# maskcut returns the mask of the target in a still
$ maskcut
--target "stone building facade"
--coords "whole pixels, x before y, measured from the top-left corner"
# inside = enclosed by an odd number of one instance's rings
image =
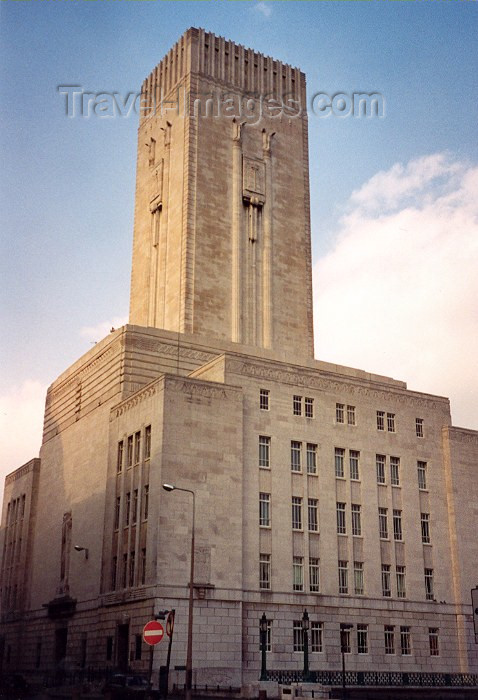
[[[164,482],[195,490],[196,500],[194,682],[242,686],[258,681],[260,665],[259,619],[264,611],[269,621],[267,664],[276,670],[300,670],[303,661],[300,622],[305,607],[309,613],[311,669],[332,671],[340,667],[340,625],[351,624],[346,666],[352,670],[478,673],[470,594],[477,578],[478,433],[452,426],[448,399],[412,391],[401,381],[313,359],[307,127],[304,74],[290,67],[201,30],[189,29],[143,84],[144,112],[139,125],[136,202],[131,293],[130,324],[107,335],[48,388],[41,455],[7,476],[1,530],[1,666],[33,673],[90,666],[147,669],[149,656],[140,636],[144,625],[160,608],[177,610],[172,662],[173,680],[182,681],[186,647],[191,503],[187,494],[163,491]],[[165,663],[165,643],[154,649],[154,669]]]

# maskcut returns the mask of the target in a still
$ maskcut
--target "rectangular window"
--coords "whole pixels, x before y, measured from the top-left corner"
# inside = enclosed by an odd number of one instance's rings
[[[337,531],[338,534],[346,534],[346,519],[345,512],[346,504],[341,502],[337,502],[336,507]]]
[[[267,436],[259,436],[259,467],[266,468],[270,468],[270,454],[271,438]]]
[[[260,410],[263,410],[268,411],[269,409],[269,405],[270,391],[266,389],[260,389]]]
[[[125,588],[127,587],[127,572],[128,574],[127,564],[128,558],[127,553],[123,553],[123,559],[122,580],[122,587]]]
[[[339,560],[338,563],[339,587],[339,594],[348,594],[348,562],[344,560]]]
[[[306,453],[307,465],[307,474],[317,474],[317,444],[307,443]]]
[[[140,460],[141,436],[141,432],[137,432],[135,433],[134,444],[134,464],[138,464]]]
[[[385,470],[386,456],[378,454],[376,456],[376,468],[377,484],[386,484],[385,477]]]
[[[120,521],[120,514],[121,498],[122,497],[118,496],[116,497],[115,506],[114,527],[115,530],[118,530]]]
[[[390,655],[395,654],[395,639],[394,626],[388,625],[384,625],[384,636],[385,650],[385,654]]]
[[[423,543],[430,543],[430,517],[428,513],[421,513],[421,534]]]
[[[302,497],[292,497],[292,528],[295,530],[302,530]]]
[[[127,467],[131,467],[133,463],[133,435],[130,435],[127,440]]]
[[[434,600],[434,585],[433,576],[434,572],[432,568],[425,568],[424,571],[425,584],[426,598],[428,600]]]
[[[439,632],[438,628],[429,628],[429,640],[430,656],[439,656]]]
[[[262,527],[270,527],[270,517],[271,513],[270,511],[271,497],[269,493],[265,493],[261,492],[259,495],[259,525]]]
[[[318,500],[310,498],[308,500],[308,530],[312,532],[318,532]]]
[[[135,551],[131,551],[130,555],[129,566],[129,586],[132,587],[134,586],[134,582],[135,556]]]
[[[427,490],[427,462],[421,461],[417,461],[417,467],[418,483],[419,489],[423,490]]]
[[[117,463],[117,471],[118,473],[122,471],[123,461],[123,457],[124,445],[123,441],[118,442]]]
[[[345,422],[344,419],[344,404],[338,403],[336,403],[336,422],[342,424]]]
[[[301,472],[301,459],[302,443],[298,441],[291,441],[291,471],[296,472]]]
[[[303,557],[293,557],[293,591],[303,591],[304,587],[303,572]]]
[[[125,526],[129,526],[130,522],[131,501],[131,494],[129,491],[126,495],[125,516]]]
[[[341,650],[343,653],[350,654],[351,652],[351,625],[346,624],[341,622],[340,628],[340,632]]]
[[[319,559],[315,557],[309,557],[309,583],[311,592],[319,592],[320,588],[320,566]]]
[[[359,562],[355,561],[354,564],[354,591],[356,595],[364,595],[364,577],[363,562]]]
[[[265,590],[269,590],[271,587],[271,554],[262,553],[260,554],[259,571],[259,583],[260,589]]]
[[[141,552],[140,567],[140,576],[141,584],[143,585],[145,584],[146,576],[146,548],[142,548]]]
[[[312,621],[310,626],[311,638],[311,652],[316,653],[323,653],[323,622]]]
[[[351,504],[352,531],[352,535],[357,536],[362,536],[361,525],[361,505],[357,504]]]
[[[344,463],[345,449],[335,447],[335,476],[339,478],[344,478]]]
[[[394,541],[402,541],[403,537],[402,536],[402,511],[393,509],[393,523]]]
[[[411,655],[411,635],[409,626],[400,626],[400,646],[402,655]]]
[[[356,426],[356,415],[355,410],[356,412],[355,406],[348,405],[347,408],[347,421],[348,425]]]
[[[293,620],[293,648],[294,652],[303,652],[304,648],[303,643],[303,639],[302,620]]]
[[[387,413],[387,428],[388,432],[390,432],[394,433],[395,431],[395,414],[393,413]]]
[[[293,398],[293,415],[301,416],[302,414],[302,396],[294,395]]]
[[[142,644],[142,635],[140,634],[136,634],[135,637],[135,660],[141,660]]]
[[[364,624],[357,624],[357,650],[359,654],[368,654],[368,625]]]
[[[400,486],[400,458],[391,456],[390,459],[390,472],[391,478],[390,483],[394,486]]]
[[[424,420],[421,418],[416,418],[416,436],[422,438],[424,437],[424,429],[423,431]]]
[[[138,489],[135,489],[133,493],[132,515],[132,523],[136,525],[137,517],[138,497]]]
[[[391,584],[390,565],[386,565],[382,564],[381,570],[382,586],[382,595],[385,597],[391,597]]]
[[[377,430],[382,431],[385,429],[384,422],[385,415],[384,411],[378,411],[376,412]]]
[[[388,523],[387,508],[379,508],[379,535],[381,539],[388,539]]]
[[[149,485],[145,485],[143,488],[143,519],[146,520],[148,519],[149,507]]]
[[[114,590],[116,589],[117,579],[117,558],[116,556],[112,558],[111,573],[111,589]]]
[[[397,595],[398,598],[406,598],[406,589],[405,570],[405,566],[396,565],[396,570]]]
[[[350,478],[353,480],[359,480],[359,462],[360,452],[355,450],[350,450],[349,454],[350,472]]]
[[[310,397],[305,397],[304,405],[305,411],[305,417],[308,418],[313,418],[314,416],[314,399]]]
[[[112,661],[113,657],[113,636],[107,636],[106,641],[106,660],[108,661]]]
[[[146,460],[150,459],[151,455],[151,425],[147,426],[146,425],[145,431],[144,454],[144,459]]]

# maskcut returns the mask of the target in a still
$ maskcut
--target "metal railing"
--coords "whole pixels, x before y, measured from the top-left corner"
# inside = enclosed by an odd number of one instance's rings
[[[422,687],[478,687],[478,675],[474,674],[422,672],[369,671],[345,671],[345,685],[350,686],[368,686],[391,687],[403,686]],[[272,670],[267,670],[267,680],[285,684],[309,682],[329,686],[338,686],[343,684],[343,676],[342,671],[310,671],[306,680],[304,680],[302,671]]]

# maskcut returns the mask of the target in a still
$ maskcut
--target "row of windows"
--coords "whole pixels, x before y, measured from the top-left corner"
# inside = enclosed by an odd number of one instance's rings
[[[386,655],[395,655],[398,651],[403,656],[408,656],[412,654],[412,647],[411,628],[407,626],[384,625],[383,630],[384,651]],[[321,653],[325,652],[324,637],[324,623],[319,621],[310,621],[310,633],[309,650],[313,653]],[[356,628],[356,648],[358,654],[369,654],[369,628],[367,624],[357,623]],[[304,652],[304,632],[302,626],[302,620],[294,620],[292,633],[293,652]],[[352,653],[352,631],[348,625],[344,623],[340,627],[340,633],[341,649],[347,654]],[[431,656],[439,656],[439,628],[428,628],[429,652]],[[270,618],[267,622],[266,645],[266,652],[273,652],[273,622]]]
[[[118,587],[122,588],[133,587],[136,585],[144,585],[146,577],[146,548],[142,548],[140,552],[140,557],[138,571],[135,571],[136,561],[135,551],[133,549],[129,555],[125,552],[122,557],[121,566],[118,566],[118,557],[114,556],[112,560],[111,577],[111,589],[115,591]]]
[[[352,592],[356,595],[364,595],[365,590],[364,579],[364,563],[360,561],[353,561],[353,582],[349,582],[349,562],[345,560],[338,560],[338,592],[342,595],[347,595]],[[263,590],[270,590],[272,584],[271,555],[267,553],[261,553],[259,559],[259,587]],[[294,591],[301,592],[305,591],[304,570],[304,556],[294,556],[292,563],[292,587]],[[320,592],[320,561],[318,557],[309,557],[308,563],[309,585],[309,592]],[[383,597],[392,597],[392,573],[390,564],[381,564],[381,584]],[[398,564],[395,568],[396,598],[406,598],[406,567]],[[434,570],[430,568],[424,568],[424,577],[425,596],[426,600],[434,600]]]
[[[304,416],[309,419],[314,417],[314,399],[311,397],[304,397],[300,395],[293,395],[292,400],[292,414],[295,416]],[[338,424],[347,424],[351,426],[356,426],[356,406],[340,403],[336,403],[335,412],[335,422]],[[394,413],[376,410],[376,420],[377,430],[381,431],[396,432],[396,414]],[[259,396],[259,409],[266,411],[270,410],[270,391],[266,389],[260,389]],[[415,428],[416,436],[420,438],[424,438],[424,418],[415,418]]]
[[[127,492],[125,495],[125,500],[123,518],[123,523],[124,527],[136,524],[138,517],[139,489],[134,489],[133,492]],[[141,516],[142,520],[148,520],[149,502],[149,485],[144,485],[143,490],[141,508]],[[118,530],[120,526],[121,512],[121,496],[117,496],[115,504],[114,529]]]
[[[292,472],[302,472],[303,466],[303,453],[305,445],[306,470],[308,474],[317,474],[317,454],[318,444],[291,440],[290,465]],[[271,436],[259,435],[259,468],[271,468]],[[346,449],[341,447],[334,447],[334,455],[335,477],[340,478],[345,478],[345,464],[347,453]],[[348,454],[349,473],[352,480],[360,480],[360,451],[349,449]],[[387,484],[387,456],[382,454],[376,454],[376,478],[378,484]],[[391,486],[400,486],[401,482],[400,469],[400,457],[390,456],[389,461],[390,482]],[[427,462],[417,460],[417,467],[418,487],[423,490],[427,488]]]
[[[140,430],[129,436],[126,441],[122,440],[118,442],[117,459],[117,472],[120,473],[124,467],[125,455],[126,457],[126,467],[128,468],[140,463],[141,457],[141,450],[142,434]],[[151,426],[147,426],[144,431],[144,436],[143,459],[146,460],[150,459],[151,453]]]

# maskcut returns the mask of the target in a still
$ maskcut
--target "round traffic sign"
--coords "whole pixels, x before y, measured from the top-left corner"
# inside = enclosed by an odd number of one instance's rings
[[[154,645],[158,643],[163,639],[164,633],[164,629],[162,625],[155,620],[151,620],[144,626],[143,633],[143,641],[149,645]]]

